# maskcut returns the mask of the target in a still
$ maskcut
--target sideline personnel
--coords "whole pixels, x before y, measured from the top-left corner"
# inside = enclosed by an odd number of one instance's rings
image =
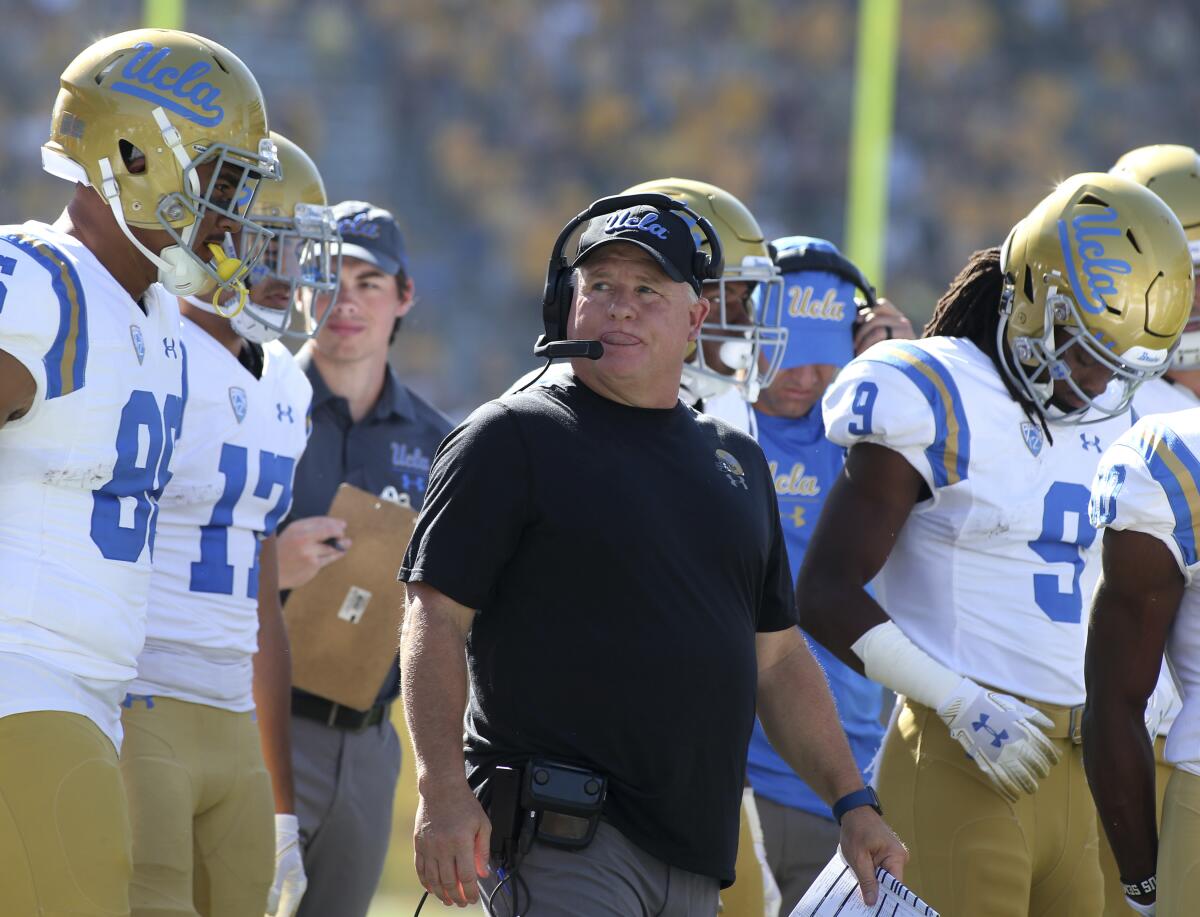
[[[495,915],[533,906],[542,917],[572,913],[578,899],[605,913],[714,914],[719,887],[732,882],[746,750],[756,708],[777,749],[844,816],[841,843],[871,902],[875,896],[874,865],[901,873],[906,852],[875,811],[842,733],[823,677],[799,634],[790,572],[771,480],[762,452],[749,437],[678,402],[682,364],[708,310],[700,284],[720,271],[720,258],[699,252],[678,203],[658,194],[600,200],[562,231],[550,262],[543,343],[557,341],[568,326],[581,342],[556,348],[574,353],[571,378],[485,404],[447,438],[435,459],[429,493],[399,576],[409,584],[409,608],[403,636],[404,701],[416,754],[420,798],[415,831],[416,868],[424,886],[444,902],[465,906],[479,899],[476,877],[487,878],[492,828],[511,820],[500,799],[504,765],[532,773],[526,792],[555,796],[557,775],[535,790],[536,774],[576,767],[609,786],[604,804],[574,819],[553,801],[525,806],[515,820],[517,853],[504,858],[512,880],[485,880]],[[540,812],[535,841],[523,826],[529,809]],[[586,849],[571,855],[550,844],[556,838]],[[492,804],[490,821],[470,787]],[[585,222],[572,258],[564,253]],[[691,524],[697,510],[710,524]]]
[[[335,303],[318,298],[315,317],[326,320],[319,333],[296,356],[313,386],[312,431],[307,450],[296,469],[292,523],[282,530],[278,540],[281,589],[297,588],[343,553],[324,542],[344,536],[344,522],[326,516],[340,482],[348,482],[372,493],[390,496],[406,494],[415,509],[421,507],[431,455],[452,425],[444,416],[405,386],[388,363],[389,344],[413,304],[413,280],[408,276],[401,233],[392,213],[362,201],[345,201],[333,207],[341,239],[341,281]],[[367,912],[381,875],[390,837],[393,797],[400,770],[401,747],[388,713],[398,691],[398,673],[393,666],[369,711],[354,710],[294,688],[291,723],[296,804],[308,883],[297,917],[361,917]]]

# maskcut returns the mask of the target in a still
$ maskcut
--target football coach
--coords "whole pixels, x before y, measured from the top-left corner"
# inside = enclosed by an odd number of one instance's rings
[[[601,199],[569,223],[555,242],[543,305],[546,331],[534,353],[571,359],[571,376],[484,404],[444,440],[433,462],[426,499],[399,575],[409,590],[401,652],[404,705],[415,749],[419,798],[414,837],[416,870],[425,888],[445,903],[467,906],[484,894],[494,915],[715,915],[720,888],[732,883],[748,742],[757,710],[773,746],[840,817],[842,849],[871,904],[876,899],[875,865],[900,876],[907,852],[883,821],[873,791],[866,789],[838,721],[825,679],[797,629],[797,611],[772,480],[762,453],[753,439],[677,400],[682,367],[708,310],[701,284],[721,273],[720,244],[711,225],[666,195],[644,194]],[[698,249],[692,229],[706,236],[713,258]]]

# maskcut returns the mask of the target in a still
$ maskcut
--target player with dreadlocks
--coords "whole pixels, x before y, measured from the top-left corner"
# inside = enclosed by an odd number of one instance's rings
[[[827,435],[849,449],[845,471],[831,490],[800,573],[797,591],[803,628],[847,663],[902,696],[881,753],[876,786],[891,823],[912,852],[904,881],[934,907],[954,915],[1083,917],[1100,913],[1102,896],[1095,818],[1077,741],[1084,690],[1085,600],[1098,574],[1098,543],[1087,512],[1091,480],[1103,449],[1130,427],[1129,401],[1136,386],[1166,370],[1191,305],[1192,266],[1183,229],[1168,208],[1145,188],[1113,175],[1084,174],[1066,180],[1013,229],[1002,248],[978,251],[947,291],[920,341],[884,341],[850,363],[829,388],[823,406]],[[863,589],[873,579],[878,602]]]

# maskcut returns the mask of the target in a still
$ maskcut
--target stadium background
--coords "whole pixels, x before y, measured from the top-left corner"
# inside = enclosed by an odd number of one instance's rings
[[[406,381],[457,419],[529,368],[548,249],[560,225],[591,200],[648,178],[677,175],[712,181],[742,197],[771,237],[800,232],[843,241],[857,5],[846,0],[362,0],[205,0],[188,4],[184,26],[225,44],[252,67],[268,100],[271,125],[309,150],[322,170],[331,199],[364,198],[393,209],[404,227],[420,302],[397,341],[394,358]],[[1126,149],[1157,141],[1198,145],[1200,8],[1184,0],[1139,4],[1097,0],[923,0],[902,5],[896,76],[883,291],[919,324],[971,250],[1001,241],[1008,228],[1059,179],[1077,171],[1106,168]],[[39,153],[62,67],[95,37],[142,24],[142,0],[0,0],[4,26],[0,33],[0,223],[54,219],[69,195],[67,186],[41,172]],[[410,839],[414,795],[410,753],[406,758],[389,864],[373,917],[410,914],[415,901]]]

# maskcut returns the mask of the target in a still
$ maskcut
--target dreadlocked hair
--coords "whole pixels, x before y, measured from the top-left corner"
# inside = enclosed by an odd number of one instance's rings
[[[1007,344],[1001,350],[998,344],[998,329],[1000,321],[1004,279],[1000,264],[1000,247],[991,247],[975,251],[937,303],[930,319],[923,329],[923,337],[944,336],[965,338],[973,343],[992,360],[1006,389],[1031,422],[1040,426],[1049,442],[1054,443],[1046,420],[1034,403],[1011,379],[1002,362],[1013,360]]]

